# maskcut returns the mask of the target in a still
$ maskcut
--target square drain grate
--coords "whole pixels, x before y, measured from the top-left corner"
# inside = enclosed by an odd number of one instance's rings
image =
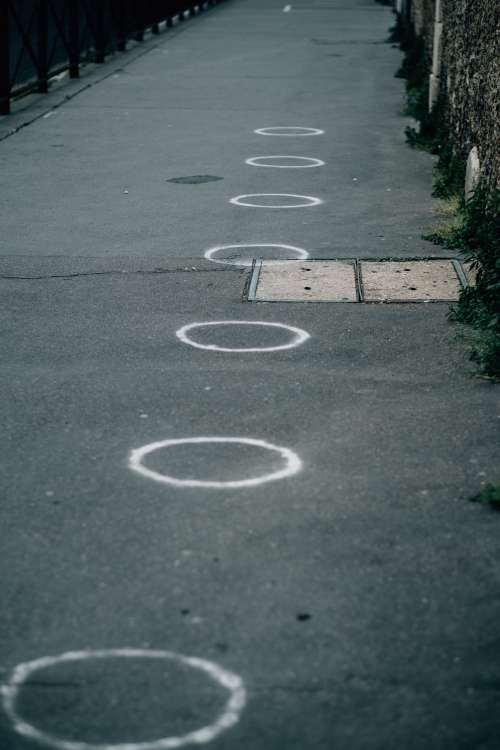
[[[372,302],[378,303],[421,302],[450,302],[458,300],[462,286],[466,286],[469,280],[460,263],[453,259],[392,260],[371,260],[344,259],[340,260],[290,260],[279,262],[257,260],[254,265],[248,295],[248,301],[273,302]]]
[[[356,265],[354,260],[342,261],[331,260],[327,261],[296,261],[292,260],[279,263],[259,261],[255,265],[250,289],[249,298],[258,301],[275,301],[300,302],[304,301],[357,302],[358,298],[356,280]]]

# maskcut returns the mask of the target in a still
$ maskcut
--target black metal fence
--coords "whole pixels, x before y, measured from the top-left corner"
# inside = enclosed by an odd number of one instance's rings
[[[104,62],[107,54],[116,51],[124,51],[128,40],[142,41],[148,28],[155,34],[159,32],[159,25],[165,21],[169,27],[177,15],[182,21],[185,11],[201,10],[205,6],[216,4],[217,0],[138,0],[0,0],[0,114],[9,114],[11,97],[29,89],[47,93],[50,77],[67,69],[71,78],[78,78],[80,65],[83,61]]]

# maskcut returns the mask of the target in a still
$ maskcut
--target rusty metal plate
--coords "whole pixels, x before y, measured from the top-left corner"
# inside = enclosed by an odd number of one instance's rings
[[[354,260],[338,261],[334,260],[324,261],[316,260],[312,261],[306,260],[299,261],[290,260],[279,263],[260,261],[255,266],[252,282],[248,298],[255,301],[308,302],[358,302],[358,297],[356,283],[356,269]]]
[[[454,301],[458,300],[461,285],[453,260],[430,260],[406,261],[360,261],[360,275],[364,300],[368,302],[399,302],[438,301]]]

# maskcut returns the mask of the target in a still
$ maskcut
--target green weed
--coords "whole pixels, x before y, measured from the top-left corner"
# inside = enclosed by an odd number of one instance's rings
[[[489,484],[480,492],[470,498],[470,501],[488,505],[495,510],[500,511],[500,485],[495,485]]]
[[[423,238],[446,248],[460,251],[476,277],[475,284],[463,290],[458,303],[450,312],[451,319],[470,325],[474,332],[471,356],[479,365],[482,373],[488,377],[500,380],[500,189],[493,193],[480,183],[471,199],[466,203],[464,198],[465,164],[463,156],[454,150],[450,136],[445,100],[440,96],[430,113],[428,107],[430,62],[423,39],[417,37],[410,22],[399,16],[390,32],[389,42],[397,42],[404,53],[403,62],[396,75],[406,80],[406,113],[417,121],[418,127],[406,129],[407,142],[413,147],[426,150],[439,156],[433,178],[433,195],[448,202],[450,208],[431,234]]]
[[[471,353],[471,358],[478,363],[484,375],[500,381],[500,188],[492,195],[481,182],[476,189],[474,195],[468,202],[463,204],[459,212],[461,220],[458,226],[451,231],[446,241],[446,246],[459,249],[475,275],[475,284],[463,290],[458,303],[450,312],[451,319],[473,326],[479,332]]]

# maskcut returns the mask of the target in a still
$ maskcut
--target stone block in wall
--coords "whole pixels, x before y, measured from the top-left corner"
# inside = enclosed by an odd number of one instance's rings
[[[431,112],[438,99],[440,91],[441,86],[441,82],[439,77],[431,73],[429,80],[429,95],[428,106],[429,112]]]
[[[441,43],[443,26],[443,22],[435,22],[434,25],[433,46],[432,69],[432,73],[435,77],[439,77],[441,68],[442,47]]]
[[[465,182],[465,198],[467,202],[472,198],[479,182],[481,173],[480,166],[479,156],[477,147],[474,146],[471,150],[468,157],[467,162]]]

